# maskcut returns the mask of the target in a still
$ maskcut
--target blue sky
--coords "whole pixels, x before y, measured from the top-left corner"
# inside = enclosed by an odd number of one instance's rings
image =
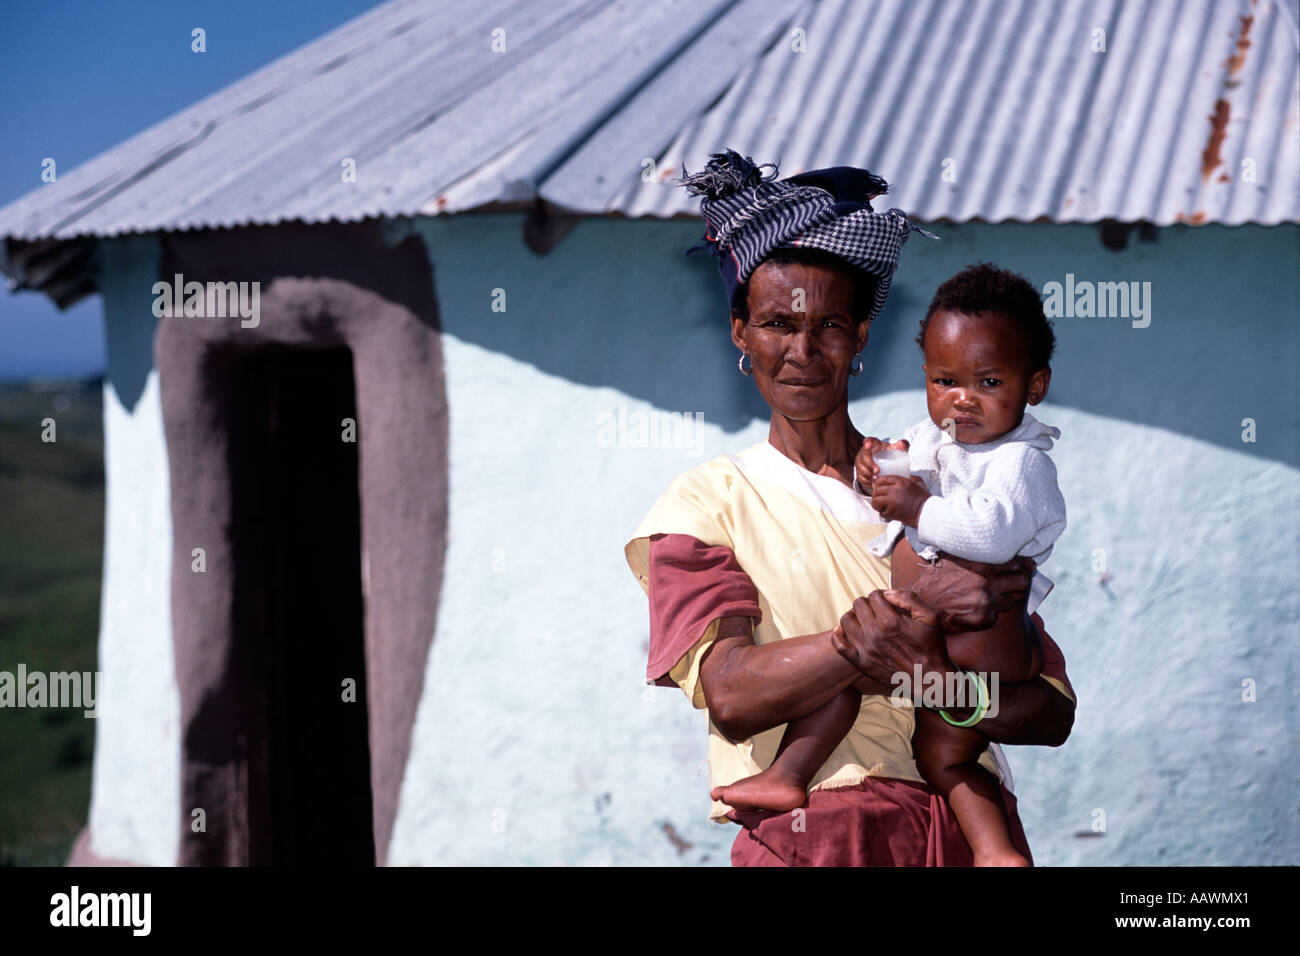
[[[378,0],[74,0],[25,3],[3,0],[0,10],[0,207],[41,186],[41,161],[53,157],[61,175],[250,72],[373,7]],[[42,294],[9,292],[7,281],[0,286],[0,380],[100,373],[104,359],[101,298],[96,294],[62,313]],[[206,29],[207,52],[192,53],[190,32],[195,26]]]

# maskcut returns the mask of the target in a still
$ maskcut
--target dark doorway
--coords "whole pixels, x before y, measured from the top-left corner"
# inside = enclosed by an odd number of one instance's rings
[[[247,676],[246,790],[250,864],[259,865],[371,866],[375,862],[367,721],[357,440],[345,441],[345,420],[357,421],[352,355],[349,349],[270,349],[227,354],[232,498],[234,673]]]

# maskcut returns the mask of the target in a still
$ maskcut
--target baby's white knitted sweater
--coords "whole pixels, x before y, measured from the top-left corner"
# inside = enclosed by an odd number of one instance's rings
[[[1047,454],[1061,430],[1043,424],[1026,411],[1020,426],[998,439],[982,444],[964,444],[953,439],[927,419],[906,430],[911,472],[924,480],[932,496],[923,503],[915,530],[898,521],[890,521],[884,534],[869,543],[870,550],[881,557],[890,551],[901,533],[906,533],[915,552],[929,560],[942,551],[970,560],[1002,565],[1017,555],[1032,557],[1039,566],[1049,558],[1054,543],[1066,526],[1065,502],[1058,485],[1056,467]],[[1036,572],[1031,588],[1028,611],[1032,614],[1053,585],[1048,578]]]

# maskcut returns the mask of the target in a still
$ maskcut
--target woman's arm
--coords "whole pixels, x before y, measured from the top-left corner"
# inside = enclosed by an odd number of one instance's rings
[[[1004,684],[999,687],[998,709],[996,716],[982,718],[976,726],[990,741],[1015,745],[1037,745],[1057,747],[1065,743],[1071,731],[1074,719],[1075,703],[1046,680],[1040,678],[1017,684]],[[973,712],[973,708],[947,708],[948,715],[956,720],[966,720]]]
[[[1002,684],[999,689],[997,713],[982,719],[978,725],[988,738],[996,742],[1023,745],[1061,746],[1068,738],[1074,721],[1076,703],[1066,675],[1064,659],[1059,649],[1047,634],[1039,617],[1035,614],[1026,626],[1033,631],[1043,663],[1041,677],[1020,683]],[[966,719],[973,712],[969,709],[951,708],[948,713],[956,720]]]
[[[720,620],[717,640],[708,648],[700,666],[700,680],[713,725],[730,740],[737,741],[813,712],[863,676],[858,669],[833,648],[829,632],[801,636],[762,645],[753,643],[750,618],[731,617]]]

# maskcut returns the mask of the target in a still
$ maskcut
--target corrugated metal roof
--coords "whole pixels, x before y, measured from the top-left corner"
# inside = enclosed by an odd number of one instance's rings
[[[886,0],[877,3],[823,2],[791,21],[805,30],[807,53],[793,54],[790,41],[768,50],[709,111],[688,123],[663,156],[663,166],[698,168],[721,143],[768,162],[779,158],[783,175],[834,164],[864,165],[891,181],[889,201],[921,220],[1127,221],[1271,224],[1300,221],[1300,51],[1294,13],[1274,2],[1159,2]],[[668,216],[694,208],[678,188],[640,183],[610,196],[604,208],[636,215]],[[561,202],[578,198],[591,185],[579,169],[564,169],[544,186],[544,195]],[[1093,52],[1093,43],[1104,36],[1104,52]]]
[[[709,48],[711,69],[673,87],[678,112],[662,131],[661,149],[682,125],[724,90],[729,79],[757,54],[781,24],[781,0],[665,0],[649,5],[603,0],[554,0],[543,5],[515,0],[458,0],[438,3],[395,0],[366,13],[147,130],[0,211],[0,236],[57,238],[286,221],[356,220],[373,216],[449,212],[489,203],[532,199],[539,180],[620,109],[639,88],[675,76],[674,56]],[[356,160],[356,182],[343,181],[343,159]],[[493,52],[493,30],[504,29],[505,52]]]
[[[0,235],[29,240],[301,220],[309,222],[448,212],[541,198],[577,212],[662,216],[694,213],[694,204],[667,180],[725,145],[781,166],[782,174],[833,164],[866,165],[892,182],[891,202],[920,219],[1269,223],[1300,220],[1300,46],[1293,12],[1276,2],[1037,0],[805,0],[664,0],[651,4],[604,0],[459,0],[438,4],[392,0],[197,103],[0,210]],[[492,30],[505,28],[506,53],[492,52]],[[342,161],[356,159],[357,182],[343,182]],[[641,181],[645,158],[657,159],[655,178]],[[1095,30],[1104,30],[1105,52],[1094,52]]]

